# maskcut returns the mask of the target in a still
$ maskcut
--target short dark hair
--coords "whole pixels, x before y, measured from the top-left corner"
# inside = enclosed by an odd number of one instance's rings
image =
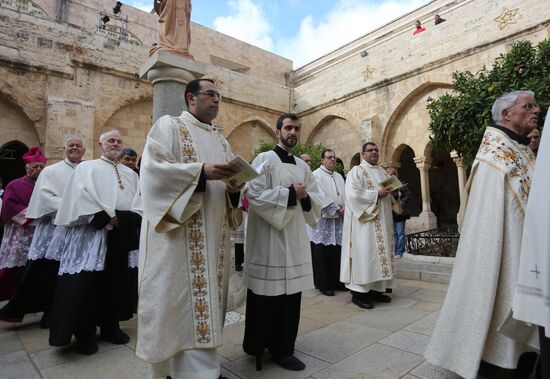
[[[276,129],[279,130],[282,128],[283,123],[285,119],[290,119],[294,121],[299,121],[299,119],[297,115],[293,113],[285,113],[278,118],[276,124]]]
[[[368,146],[370,145],[377,146],[376,143],[370,141],[363,144],[362,149],[361,151],[364,152],[366,151],[367,147]]]
[[[130,148],[123,148],[120,153],[119,158],[120,159],[126,156],[135,157],[137,157],[137,153],[134,149]]]
[[[325,153],[328,152],[334,152],[334,150],[330,148],[324,148],[321,153],[321,159],[324,159],[325,157]]]
[[[187,94],[191,93],[194,94],[200,91],[201,87],[201,81],[206,81],[215,84],[214,80],[207,78],[202,78],[198,79],[195,79],[190,81],[187,85],[184,94],[185,103],[187,108],[189,107],[188,99],[187,98]]]

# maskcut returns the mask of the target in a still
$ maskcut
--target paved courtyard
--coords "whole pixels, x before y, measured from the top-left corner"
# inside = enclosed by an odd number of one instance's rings
[[[296,345],[296,355],[306,363],[306,370],[299,372],[286,371],[270,362],[268,352],[264,356],[264,366],[261,372],[256,373],[254,359],[245,355],[241,347],[244,330],[244,307],[228,314],[224,336],[224,345],[219,350],[224,375],[230,378],[303,378],[333,379],[342,378],[430,378],[439,379],[456,377],[452,374],[437,369],[423,360],[422,354],[429,340],[448,285],[399,279],[390,304],[375,303],[375,309],[363,311],[351,303],[351,294],[339,291],[335,297],[327,297],[314,290],[304,292],[299,333]],[[80,356],[73,345],[63,348],[51,348],[47,343],[48,331],[40,329],[38,323],[41,315],[29,315],[23,324],[16,325],[0,322],[0,378],[142,378],[148,375],[148,365],[136,358],[133,351],[136,333],[136,318],[122,324],[122,328],[131,336],[131,342],[127,345],[118,346],[103,342],[99,342],[99,352],[91,356]]]

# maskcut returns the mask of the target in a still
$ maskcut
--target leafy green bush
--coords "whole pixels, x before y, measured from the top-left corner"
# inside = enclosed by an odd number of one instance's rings
[[[469,166],[473,162],[486,127],[492,124],[491,108],[495,100],[504,93],[516,90],[531,90],[535,92],[537,101],[541,107],[540,127],[543,125],[550,100],[550,40],[546,39],[535,47],[528,41],[521,41],[514,44],[510,52],[503,54],[496,59],[491,70],[485,68],[474,74],[468,71],[453,73],[453,92],[444,95],[428,104],[428,110],[431,118],[430,125],[432,143],[434,147],[449,150],[456,150],[464,159]]]

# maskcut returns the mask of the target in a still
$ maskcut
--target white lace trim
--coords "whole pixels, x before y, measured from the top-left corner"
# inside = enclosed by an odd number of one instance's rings
[[[29,250],[28,255],[28,260],[35,260],[44,258],[51,242],[56,227],[53,223],[53,220],[51,216],[44,216],[39,219],[35,230]]]
[[[308,224],[307,229],[310,241],[316,244],[331,245],[341,245],[342,239],[343,222],[341,217],[339,217],[337,212],[340,207],[333,203],[321,210],[322,217],[317,224],[316,229],[311,228]]]
[[[104,228],[99,230],[88,224],[70,227],[65,239],[64,251],[60,263],[59,275],[66,274],[75,274],[84,271],[102,271],[104,267],[105,258],[107,250],[107,235],[108,231]]]
[[[0,248],[0,269],[5,268],[9,268],[25,266],[35,227],[30,225],[26,227],[23,227],[9,220],[4,227],[4,233]]]
[[[56,226],[56,227],[51,238],[51,241],[44,257],[46,259],[51,260],[60,261],[64,251],[65,245],[65,241],[69,239],[67,239],[67,235],[71,229],[64,226]]]
[[[131,268],[136,268],[138,267],[139,255],[139,250],[133,250],[128,253],[128,267]]]

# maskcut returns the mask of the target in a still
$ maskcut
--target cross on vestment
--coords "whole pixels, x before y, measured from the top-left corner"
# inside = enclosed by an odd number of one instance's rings
[[[538,271],[538,267],[539,266],[535,265],[535,269],[534,270],[530,270],[530,272],[535,273],[536,277],[537,280],[538,278],[538,274],[540,274],[540,271]]]

